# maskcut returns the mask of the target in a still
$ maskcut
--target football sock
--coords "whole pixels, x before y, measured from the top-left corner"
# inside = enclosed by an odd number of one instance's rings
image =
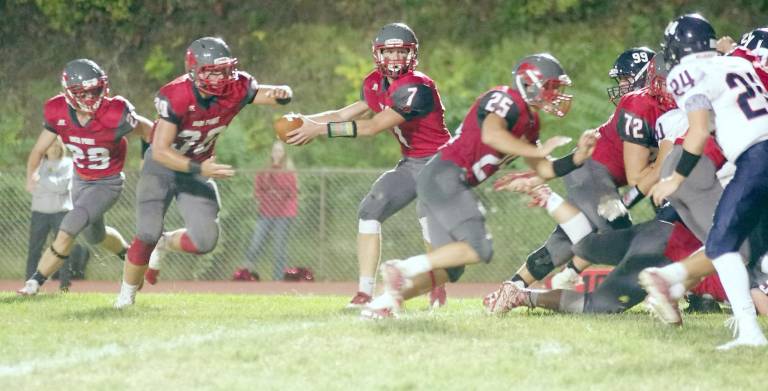
[[[687,271],[682,263],[678,262],[679,263],[674,263],[659,269],[659,273],[669,282],[672,284],[684,282],[688,276],[688,272]]]
[[[432,269],[431,263],[426,255],[422,254],[417,256],[411,257],[403,261],[398,265],[404,273],[406,277],[411,277],[428,272]]]
[[[567,263],[567,267],[573,270],[578,274],[582,273],[580,272],[582,271],[578,269],[578,267],[574,264],[573,260],[571,260]]]
[[[121,290],[120,294],[123,295],[133,295],[137,292],[139,285],[133,285],[129,284],[124,281],[123,281],[121,285]]]
[[[737,319],[748,318],[756,318],[756,311],[749,290],[749,278],[741,256],[738,252],[725,253],[712,261],[717,271],[729,301],[731,303],[733,314]]]
[[[563,312],[572,313],[580,313],[584,312],[585,298],[585,294],[577,292],[568,290],[562,290],[561,293],[559,305],[559,311]]]
[[[34,280],[38,282],[39,286],[41,286],[46,282],[48,277],[47,277],[41,274],[39,270],[36,270],[34,274],[29,279]]]
[[[509,280],[514,283],[519,286],[517,287],[523,288],[527,288],[528,284],[525,281],[519,274],[516,274]]]
[[[366,277],[362,276],[360,277],[359,278],[359,286],[358,291],[361,292],[368,294],[369,296],[373,294],[374,287],[375,283],[375,281],[374,277]]]

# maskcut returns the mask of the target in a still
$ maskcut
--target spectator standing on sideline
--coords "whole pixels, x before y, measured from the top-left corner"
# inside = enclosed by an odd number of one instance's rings
[[[73,166],[72,159],[66,155],[63,143],[58,139],[49,146],[32,182],[28,183],[27,189],[32,195],[30,227],[25,279],[29,279],[36,270],[41,256],[43,247],[51,233],[58,232],[60,223],[68,211],[72,209],[72,203],[70,191],[73,172]],[[63,291],[69,287],[69,275],[70,265],[66,261],[61,274],[61,283],[60,287]]]
[[[268,235],[272,235],[275,260],[273,272],[273,280],[280,280],[287,265],[287,237],[290,226],[297,213],[298,195],[297,181],[292,162],[286,153],[284,144],[280,141],[275,141],[272,147],[270,163],[266,170],[261,170],[254,176],[254,197],[259,203],[259,210],[258,219],[252,239],[245,256],[245,261],[241,268],[237,269],[233,276],[233,280],[253,281],[257,279],[251,272],[255,266],[255,261],[263,254]]]

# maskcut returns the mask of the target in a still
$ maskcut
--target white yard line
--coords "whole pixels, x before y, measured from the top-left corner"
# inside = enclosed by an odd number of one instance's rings
[[[235,330],[219,328],[205,334],[198,334],[184,335],[168,340],[143,341],[134,345],[124,345],[113,343],[91,348],[64,350],[52,356],[42,357],[13,364],[0,364],[0,377],[12,377],[26,375],[36,371],[49,370],[65,367],[70,367],[96,361],[128,355],[136,357],[182,348],[188,348],[225,339],[232,340],[254,336],[264,337],[266,335],[301,331],[319,327],[325,323],[318,322],[302,322],[288,324],[272,325],[259,323],[248,328]]]

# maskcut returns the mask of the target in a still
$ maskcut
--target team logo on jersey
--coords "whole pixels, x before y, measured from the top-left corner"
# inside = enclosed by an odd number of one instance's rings
[[[372,87],[372,91],[377,91],[378,89],[378,83],[374,83]]]
[[[85,145],[95,145],[95,139],[91,138],[80,137],[74,136],[72,136],[68,139],[73,143]]]
[[[66,126],[66,120],[62,119],[59,119],[57,123],[57,126]]]
[[[190,112],[194,112],[196,110],[195,105],[191,105],[189,106],[188,107],[188,111]]]
[[[219,123],[220,122],[220,118],[219,116],[206,120],[193,121],[192,126],[195,127],[200,127],[208,125],[214,125]]]

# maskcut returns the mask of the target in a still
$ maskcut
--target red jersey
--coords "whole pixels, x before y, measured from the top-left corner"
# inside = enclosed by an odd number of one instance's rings
[[[82,125],[78,121],[75,110],[67,104],[64,95],[60,94],[48,100],[44,106],[44,121],[43,126],[48,130],[59,135],[67,148],[72,154],[76,173],[85,180],[92,180],[116,175],[121,172],[125,161],[127,142],[124,136],[135,128],[138,124],[133,105],[121,96],[111,97],[105,97],[97,110],[86,124]]]
[[[213,153],[217,138],[239,112],[246,105],[252,102],[258,91],[258,82],[245,72],[238,71],[236,82],[232,84],[227,94],[219,96],[202,97],[187,74],[181,76],[161,88],[154,100],[159,117],[176,125],[177,133],[173,143],[173,148],[185,156],[200,163],[210,157]]]
[[[389,106],[407,120],[393,129],[393,134],[400,144],[402,156],[417,158],[432,156],[450,139],[450,134],[445,126],[444,109],[439,93],[433,81],[423,73],[416,71],[410,72],[394,80],[391,84],[378,70],[373,70],[364,80],[361,93],[361,100],[365,101],[369,108],[376,113],[381,112]]]
[[[611,174],[616,185],[620,187],[627,184],[623,152],[623,141],[642,145],[648,148],[658,147],[658,143],[655,137],[655,126],[657,119],[670,108],[663,108],[656,98],[651,95],[646,87],[624,95],[618,103],[615,111],[608,120],[599,129],[600,135],[591,158],[604,165]]]
[[[467,185],[476,186],[489,177],[499,169],[500,165],[516,157],[503,154],[482,142],[482,124],[488,113],[493,113],[505,119],[507,123],[507,128],[512,135],[535,145],[539,137],[539,130],[540,126],[538,114],[531,111],[518,91],[514,90],[507,86],[497,86],[485,93],[476,100],[454,137],[441,151],[441,158],[454,163],[465,170]]]
[[[298,193],[296,175],[293,171],[274,169],[258,172],[254,179],[254,196],[259,202],[259,212],[262,217],[296,217],[298,206]]]
[[[760,48],[758,52],[747,49],[743,47],[737,47],[727,55],[743,58],[751,62],[754,68],[763,85],[768,88],[768,52],[766,49]]]

